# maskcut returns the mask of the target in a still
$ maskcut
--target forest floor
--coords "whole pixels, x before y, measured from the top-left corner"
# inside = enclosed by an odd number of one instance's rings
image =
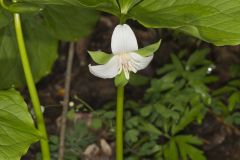
[[[97,78],[90,74],[88,68],[88,64],[93,63],[86,51],[90,50],[94,51],[99,50],[105,51],[109,53],[111,52],[110,45],[112,31],[118,22],[116,18],[106,15],[102,15],[93,32],[90,36],[75,43],[75,55],[73,64],[72,79],[71,83],[70,100],[76,95],[85,101],[96,109],[100,107],[107,102],[115,99],[116,91],[112,80],[105,80]],[[166,30],[145,29],[135,22],[131,21],[129,23],[133,28],[136,34],[140,47],[153,43],[162,38],[162,44],[155,56],[153,63],[145,70],[141,72],[150,77],[154,77],[156,68],[158,68],[170,61],[170,53],[177,53],[182,50],[194,51],[201,48],[209,48],[211,51],[209,58],[216,64],[216,69],[215,74],[219,74],[221,81],[213,87],[217,87],[226,83],[229,79],[228,68],[231,63],[240,63],[240,47],[216,47],[186,35],[177,32]],[[204,150],[208,160],[240,160],[240,136],[237,128],[233,128],[225,125],[222,121],[220,117],[215,116],[214,114],[208,113],[201,126],[190,126],[189,131],[190,132],[200,136],[204,141]],[[63,101],[64,93],[64,86],[66,67],[68,48],[68,43],[61,43],[59,50],[59,56],[54,66],[51,74],[41,80],[37,85],[42,106],[46,107],[44,114],[47,126],[48,133],[51,135],[59,133],[58,122],[62,109],[61,101]],[[146,88],[144,87],[133,90],[129,85],[126,90],[127,99],[137,99],[142,97]],[[30,151],[24,159],[29,160],[34,159]],[[29,101],[28,95],[26,89],[24,91],[26,100]],[[39,148],[35,146],[31,151],[36,152]]]

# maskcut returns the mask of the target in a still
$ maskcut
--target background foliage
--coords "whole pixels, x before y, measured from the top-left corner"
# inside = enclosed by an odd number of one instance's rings
[[[23,14],[23,26],[25,41],[29,56],[29,60],[31,64],[33,74],[35,81],[39,81],[43,77],[50,73],[52,66],[56,59],[58,55],[58,41],[60,40],[65,41],[76,40],[89,34],[94,26],[98,18],[97,12],[78,6],[79,7],[67,6],[46,6],[43,10],[37,13],[27,14]],[[13,17],[8,13],[2,9],[0,9],[1,15],[2,25],[0,29],[0,62],[0,76],[1,80],[0,87],[2,89],[7,89],[14,85],[18,87],[23,86],[25,83],[24,76],[20,60],[15,36],[15,32],[13,26]]]
[[[185,160],[189,159],[200,160],[206,159],[202,150],[202,140],[196,136],[190,134],[185,130],[191,125],[200,125],[207,111],[212,112],[217,115],[224,118],[224,123],[232,125],[239,125],[240,121],[239,107],[240,97],[238,76],[233,76],[231,81],[220,88],[213,89],[209,86],[219,78],[209,74],[215,67],[207,58],[208,50],[198,50],[188,57],[185,51],[171,57],[172,63],[166,65],[157,71],[157,76],[152,79],[135,75],[131,84],[136,86],[150,84],[142,100],[136,101],[130,100],[126,101],[125,120],[125,156],[129,159],[138,159],[154,157],[158,159]],[[177,0],[104,0],[19,0],[20,6],[12,4],[8,7],[14,11],[22,11],[24,36],[34,78],[37,83],[44,76],[50,73],[53,64],[58,56],[57,52],[59,41],[75,41],[90,34],[99,17],[97,10],[113,14],[123,21],[131,19],[136,21],[148,28],[168,28],[183,32],[203,40],[220,46],[227,45],[236,45],[240,43],[240,1],[232,0],[217,0],[213,1],[205,0]],[[34,126],[26,105],[17,91],[13,90],[0,91],[0,101],[1,105],[0,116],[2,120],[1,124],[1,144],[7,144],[0,149],[1,153],[0,159],[17,159],[26,152],[30,144],[41,138]],[[0,89],[8,89],[12,87],[22,87],[25,83],[14,31],[12,14],[1,7],[0,12]],[[68,152],[67,156],[77,158],[75,154],[79,155],[83,153],[83,148],[94,140],[94,133],[92,136],[91,127],[98,130],[105,129],[113,136],[115,126],[114,121],[115,115],[112,109],[115,104],[109,103],[103,110],[95,111],[92,126],[80,125],[74,126],[68,134],[72,137],[66,140],[70,148],[77,149],[73,152]],[[51,140],[53,153],[58,143],[56,137]],[[85,131],[81,135],[86,141],[79,142],[79,130]],[[9,151],[17,140],[19,146],[15,146],[15,153]],[[26,6],[33,6],[31,12],[27,11]]]

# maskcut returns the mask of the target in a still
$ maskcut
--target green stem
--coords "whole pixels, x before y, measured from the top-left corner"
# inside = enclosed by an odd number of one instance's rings
[[[118,23],[123,24],[124,24],[126,20],[126,18],[124,14],[121,14],[120,18],[120,22]]]
[[[50,160],[50,155],[48,141],[46,129],[42,112],[35,84],[33,78],[29,62],[25,46],[22,30],[21,24],[21,20],[20,15],[16,13],[15,15],[14,13],[14,19],[16,35],[19,49],[21,59],[25,76],[28,88],[32,102],[34,110],[36,117],[37,122],[37,126],[39,130],[44,138],[40,140],[42,155],[42,159],[45,160]]]
[[[0,3],[2,7],[3,8],[7,10],[8,10],[8,6],[4,3],[4,0],[0,0]]]
[[[117,105],[116,122],[116,160],[123,160],[123,109],[124,93],[124,87],[118,87],[117,90]]]

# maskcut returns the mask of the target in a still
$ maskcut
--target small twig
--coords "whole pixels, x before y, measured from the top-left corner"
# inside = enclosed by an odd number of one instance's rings
[[[76,51],[75,51],[80,63],[80,66],[85,66],[87,65],[86,61],[87,63],[87,54],[85,54],[87,49],[88,41],[89,43],[89,38],[81,38],[81,40],[79,40],[76,44]]]
[[[78,100],[79,102],[80,100],[80,104],[81,103],[88,109],[92,112],[95,112],[91,106],[86,102],[82,99],[75,95],[74,98]]]
[[[64,149],[65,141],[66,120],[66,116],[68,109],[69,98],[70,92],[69,94],[70,90],[71,78],[72,66],[74,54],[74,44],[75,43],[71,42],[69,48],[68,59],[66,72],[65,85],[64,99],[62,112],[61,121],[60,139],[59,154],[58,160],[64,160],[64,153],[65,147]]]

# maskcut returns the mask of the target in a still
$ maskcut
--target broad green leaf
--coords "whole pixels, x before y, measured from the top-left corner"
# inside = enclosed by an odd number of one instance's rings
[[[100,64],[106,64],[113,56],[112,54],[108,54],[104,52],[100,51],[88,51],[89,54],[95,63]]]
[[[63,5],[80,6],[80,7],[82,6],[95,8],[95,9],[107,12],[115,15],[118,16],[120,15],[120,9],[118,7],[117,1],[115,0],[20,0],[23,2],[27,2],[39,4],[54,5]]]
[[[96,12],[85,9],[83,7],[65,6],[45,6],[45,10],[40,14],[29,15],[23,15],[23,31],[30,63],[35,81],[37,81],[41,78],[49,73],[54,62],[57,57],[57,53],[58,39],[65,40],[74,40],[80,37],[85,36],[90,32],[97,19]],[[20,59],[14,31],[13,24],[8,22],[9,21],[12,22],[12,16],[11,16],[0,9],[0,16],[4,16],[0,21],[2,21],[1,25],[5,27],[0,30],[0,75],[1,81],[0,88],[8,88],[13,85],[17,86],[21,86],[25,84],[25,80]],[[4,17],[8,21],[5,22]],[[91,18],[86,18],[89,16]],[[85,19],[82,18],[85,16]]]
[[[135,5],[141,1],[142,0],[118,0],[121,10],[122,15],[123,14],[127,14],[130,9]]]
[[[25,13],[38,12],[42,10],[42,7],[35,4],[23,3],[14,3],[10,5],[9,4],[8,8],[11,12],[16,13]]]
[[[45,26],[52,32],[55,37],[61,40],[68,41],[77,40],[81,37],[83,37],[89,35],[93,29],[99,16],[98,15],[96,11],[84,8],[79,6],[79,7],[64,5],[50,5],[45,7],[41,14],[43,17],[45,22]]]
[[[142,24],[147,27],[154,28],[168,28],[177,29],[199,38],[205,41],[213,43],[216,45],[236,45],[240,43],[240,1],[236,0],[216,0],[212,1],[206,0],[155,0],[146,0],[141,2],[138,6],[134,7],[129,13],[129,17],[138,20]]]
[[[10,21],[10,17],[11,15],[4,10],[0,8],[0,29],[5,26],[8,25]]]
[[[57,57],[57,49],[58,41],[50,35],[50,33],[39,23],[31,19],[32,20],[26,20],[23,26],[23,30],[25,39],[26,46],[33,74],[35,81],[37,81],[41,78],[49,73],[54,62]],[[0,86],[1,89],[5,89],[9,88],[13,85],[17,86],[21,86],[25,84],[25,78],[23,73],[22,66],[19,55],[19,51],[17,45],[14,28],[12,23],[11,26],[8,26],[0,30],[0,77],[1,81]]]
[[[39,140],[40,136],[41,137],[37,129],[35,129],[33,120],[28,110],[28,108],[26,104],[20,94],[16,91],[12,89],[11,90],[5,91],[0,91],[0,147],[0,159],[3,160],[20,160],[21,156],[25,154],[31,144]]]
[[[37,4],[44,4],[59,5],[71,5],[76,4],[74,5],[81,4],[77,1],[79,0],[69,0],[71,1],[65,0],[17,0],[20,2],[27,2]]]
[[[76,6],[81,5],[85,5],[89,7],[91,7],[99,5],[99,4],[109,2],[109,0],[22,0],[20,1],[27,2],[28,2],[40,4],[46,4],[61,5],[74,5]]]
[[[140,49],[137,51],[135,52],[145,57],[148,56],[153,55],[155,51],[156,52],[159,48],[161,43],[161,40],[155,43]]]

